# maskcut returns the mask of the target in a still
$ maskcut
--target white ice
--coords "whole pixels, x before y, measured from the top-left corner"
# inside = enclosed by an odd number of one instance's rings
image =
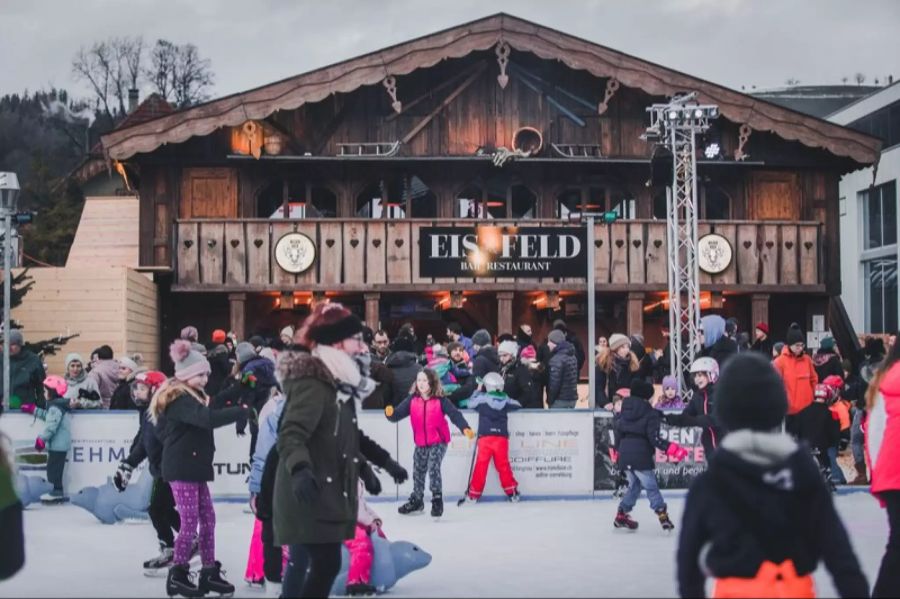
[[[662,532],[644,497],[632,513],[641,525],[636,533],[616,531],[611,526],[616,504],[607,497],[593,500],[559,501],[488,502],[460,507],[448,502],[443,519],[436,523],[427,515],[399,516],[394,501],[373,503],[384,520],[384,530],[390,539],[413,541],[434,555],[432,565],[401,580],[388,596],[397,597],[451,596],[496,597],[566,596],[677,597],[674,560],[684,493],[671,491],[665,494],[676,529],[672,536]],[[18,575],[0,585],[0,597],[164,597],[164,579],[144,578],[140,562],[156,554],[155,534],[150,524],[103,525],[81,508],[70,506],[33,506],[25,512],[26,566]],[[867,492],[855,492],[838,495],[836,501],[871,586],[887,540],[887,515]],[[262,597],[263,592],[248,590],[242,583],[253,516],[244,512],[242,503],[217,503],[217,555],[238,590],[235,596]],[[815,576],[820,597],[836,597],[829,574],[821,566]]]

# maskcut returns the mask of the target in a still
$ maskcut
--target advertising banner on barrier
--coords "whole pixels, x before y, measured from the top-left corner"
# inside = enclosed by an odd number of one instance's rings
[[[689,452],[687,458],[679,463],[670,462],[663,451],[655,451],[656,473],[660,488],[688,488],[695,477],[706,469],[703,447],[700,440],[702,431],[698,428],[684,428],[672,427],[662,424],[662,437],[685,447]],[[615,486],[617,467],[613,460],[614,453],[611,449],[615,442],[612,413],[608,412],[597,412],[594,419],[595,454],[594,459],[594,490],[613,490]]]
[[[594,446],[592,426],[593,418],[590,411],[529,411],[512,412],[509,417],[510,442],[509,446],[511,466],[522,493],[527,496],[543,495],[568,496],[591,495],[593,491],[593,473],[592,466]],[[448,497],[461,497],[467,489],[476,447],[476,439],[469,440],[451,425],[452,437],[442,467],[443,493]],[[408,421],[399,422],[398,436],[399,461],[412,473],[414,446],[411,427]],[[491,466],[488,473],[484,496],[503,496],[500,486],[495,468]],[[476,412],[464,410],[463,414],[472,429],[477,431],[478,417]],[[408,496],[412,489],[412,479],[399,488],[401,498]],[[426,498],[431,496],[426,482]]]

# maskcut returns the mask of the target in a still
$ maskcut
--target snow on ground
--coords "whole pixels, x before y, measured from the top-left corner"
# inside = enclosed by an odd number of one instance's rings
[[[673,597],[677,594],[674,559],[678,534],[664,534],[644,498],[632,513],[641,526],[635,534],[612,529],[616,504],[607,497],[592,500],[558,501],[489,502],[461,507],[448,503],[443,520],[436,522],[426,515],[399,517],[395,501],[372,504],[384,519],[384,530],[390,539],[413,541],[433,555],[433,564],[401,580],[388,596],[399,597],[451,596],[496,597],[566,596]],[[32,506],[25,513],[27,563],[23,571],[9,581],[0,584],[0,597],[165,597],[164,579],[144,578],[140,563],[156,553],[156,539],[150,523],[102,525],[81,508],[70,506]],[[887,517],[871,496],[863,492],[844,492],[837,497],[837,504],[871,585],[887,540]],[[217,503],[217,550],[230,579],[239,588],[235,596],[262,597],[263,592],[247,590],[242,583],[252,519],[240,503]],[[665,494],[678,533],[684,492],[669,492]],[[828,574],[822,568],[815,574],[820,597],[836,596]]]

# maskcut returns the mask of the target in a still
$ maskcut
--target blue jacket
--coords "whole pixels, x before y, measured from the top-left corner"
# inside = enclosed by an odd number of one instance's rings
[[[269,399],[271,394],[271,389],[274,387],[280,388],[275,375],[275,366],[272,361],[264,357],[254,357],[241,366],[241,375],[253,374],[257,379],[252,395],[253,401],[252,406],[258,413]]]
[[[462,345],[471,360],[473,360],[475,356],[475,352],[471,338],[469,338],[463,335],[460,335],[458,342]]]
[[[478,436],[495,436],[508,437],[508,413],[521,408],[521,404],[517,401],[510,398],[503,393],[492,393],[478,392],[469,399],[468,407],[477,411],[479,415]]]
[[[45,442],[47,451],[62,452],[68,452],[71,444],[71,435],[69,409],[69,400],[65,398],[59,398],[50,401],[47,409],[39,408],[35,409],[35,417],[46,421],[45,430],[38,435]]]
[[[621,469],[630,469],[636,471],[646,471],[655,469],[655,447],[664,451],[668,448],[669,442],[661,437],[660,426],[662,419],[662,414],[653,408],[647,400],[635,397],[623,398],[621,413],[614,416],[614,428],[617,440],[618,464]]]
[[[249,479],[249,491],[256,494],[260,493],[263,474],[267,457],[272,447],[276,443],[278,435],[278,425],[284,408],[285,400],[283,395],[276,395],[271,401],[275,402],[273,410],[261,421],[254,453],[251,462],[251,471]]]

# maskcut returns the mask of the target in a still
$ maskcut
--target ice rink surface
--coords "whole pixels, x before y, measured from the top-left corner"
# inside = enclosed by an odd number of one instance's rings
[[[388,539],[413,541],[434,556],[431,565],[402,579],[386,597],[487,597],[676,597],[675,552],[685,492],[670,492],[665,494],[676,529],[671,535],[663,532],[644,497],[632,513],[641,525],[635,534],[612,529],[616,503],[608,498],[568,501],[487,502],[460,507],[449,501],[443,518],[437,523],[427,515],[399,516],[396,501],[372,503],[382,518]],[[164,597],[164,579],[143,577],[141,562],[156,554],[156,537],[149,523],[104,525],[78,506],[32,506],[25,512],[26,567],[12,579],[0,584],[0,597]],[[887,540],[887,516],[868,492],[843,492],[835,499],[871,586]],[[246,589],[243,582],[252,517],[240,503],[217,503],[217,555],[240,597],[264,597],[264,592]],[[836,597],[829,575],[820,567],[815,576],[820,597]]]

